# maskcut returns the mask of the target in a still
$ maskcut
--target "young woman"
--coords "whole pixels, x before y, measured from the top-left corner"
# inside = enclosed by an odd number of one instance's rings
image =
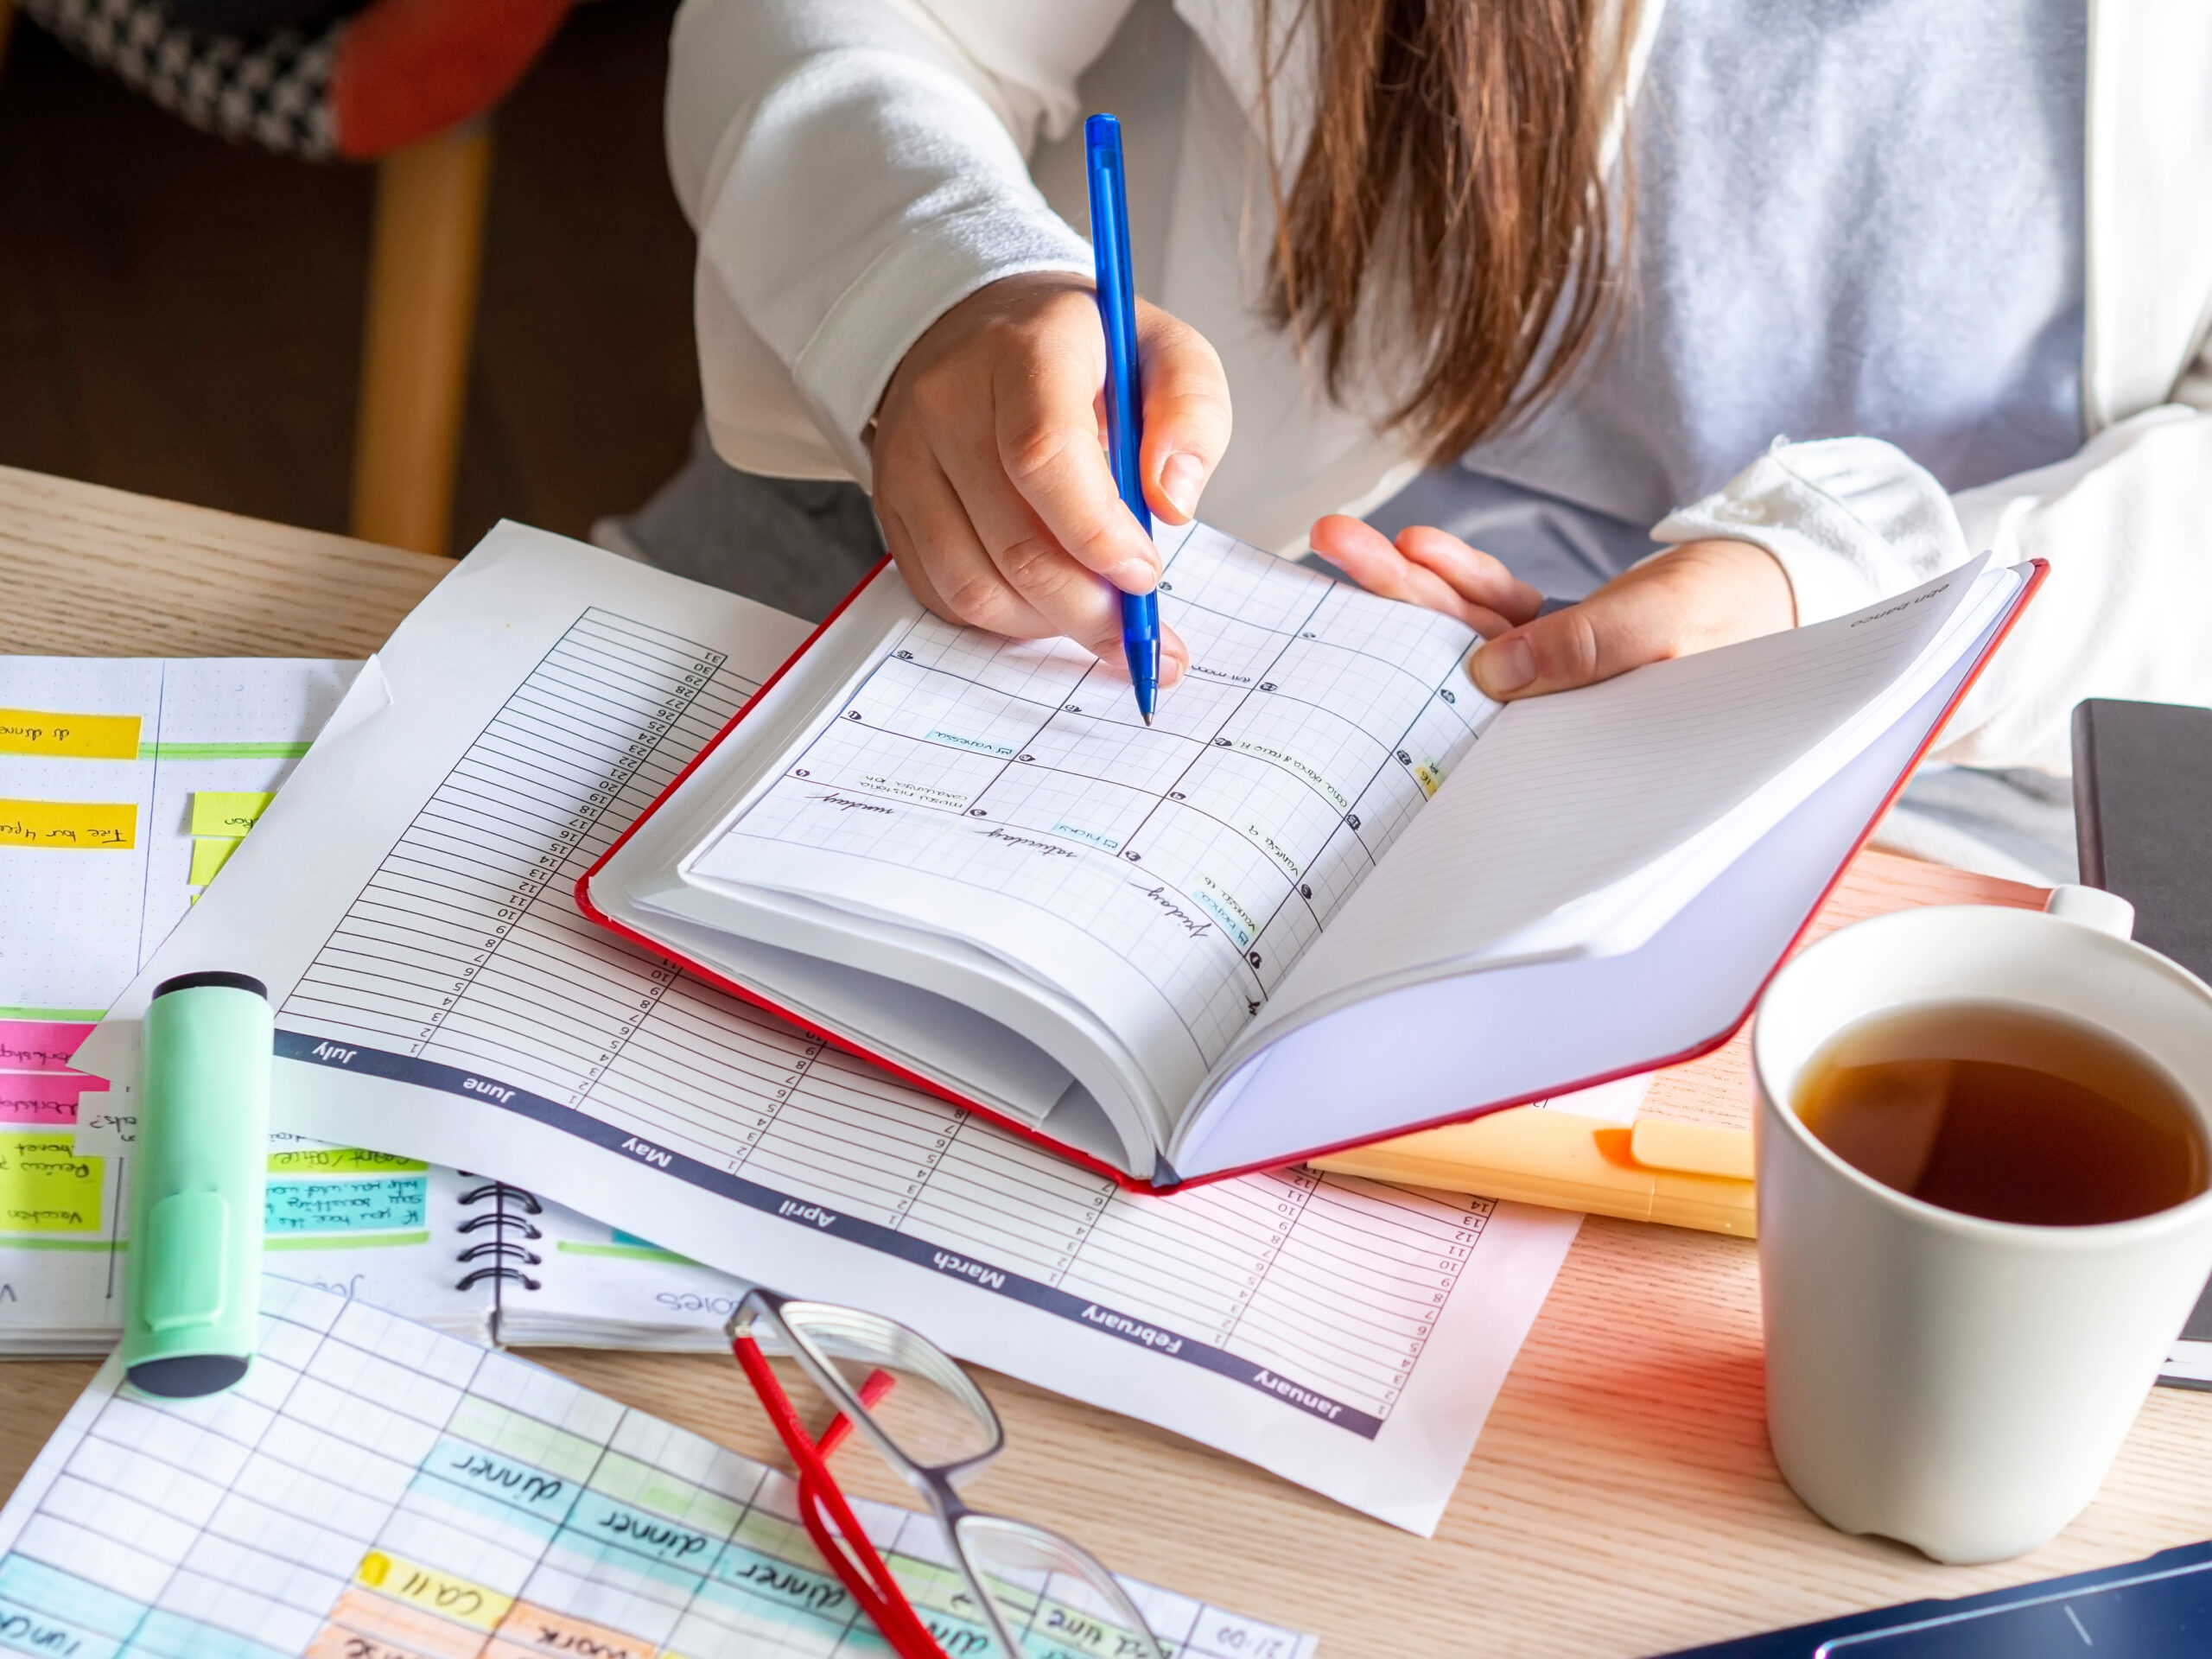
[[[1469,670],[1493,696],[1525,696],[1861,606],[1980,550],[2052,561],[2051,582],[1946,734],[1944,760],[2064,773],[2071,704],[2090,694],[2212,702],[2212,10],[2189,0],[686,0],[674,35],[668,137],[677,189],[701,235],[695,301],[709,429],[722,457],[752,473],[861,480],[907,582],[940,613],[1014,634],[1065,633],[1116,662],[1111,594],[1154,579],[1153,550],[1115,498],[1093,412],[1103,365],[1067,130],[1084,108],[1116,108],[1129,131],[1145,359],[1145,477],[1152,508],[1291,552],[1311,546],[1369,588],[1455,613],[1487,637]],[[1389,540],[1356,518],[1427,466],[1429,499],[1464,536],[1415,526]],[[1537,616],[1541,596],[1595,586],[1580,605]]]

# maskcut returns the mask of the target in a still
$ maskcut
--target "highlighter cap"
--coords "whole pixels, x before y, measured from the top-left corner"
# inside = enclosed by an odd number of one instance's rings
[[[144,1392],[177,1398],[210,1394],[235,1384],[248,1370],[257,1335],[273,1017],[264,985],[243,973],[201,972],[171,978],[156,988],[143,1026],[138,1139],[131,1173],[131,1237],[121,1355],[131,1382]]]

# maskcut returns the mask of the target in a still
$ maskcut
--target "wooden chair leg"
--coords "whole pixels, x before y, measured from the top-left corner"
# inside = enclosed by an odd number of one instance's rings
[[[378,164],[353,470],[351,528],[358,537],[424,552],[446,553],[462,429],[491,155],[489,123],[479,121],[390,153]]]

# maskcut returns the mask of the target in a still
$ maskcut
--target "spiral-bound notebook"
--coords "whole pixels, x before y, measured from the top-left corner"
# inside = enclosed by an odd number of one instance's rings
[[[387,1154],[272,1136],[264,1265],[271,1274],[310,1283],[474,1340],[512,1345],[571,1345],[706,1351],[721,1346],[721,1325],[745,1287],[738,1281],[508,1184]],[[66,1179],[81,1190],[72,1207],[99,1235],[53,1248],[20,1246],[0,1251],[0,1356],[105,1353],[118,1339],[127,1260],[128,1158],[75,1155],[61,1136],[42,1158],[10,1147],[8,1157],[83,1172],[81,1177],[41,1172],[48,1186]]]

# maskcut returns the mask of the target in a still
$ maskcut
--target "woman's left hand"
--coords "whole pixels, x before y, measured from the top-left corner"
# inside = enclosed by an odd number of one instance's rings
[[[1313,550],[1369,590],[1454,615],[1485,638],[1467,661],[1468,673],[1480,690],[1500,701],[1535,696],[1607,679],[1631,668],[1789,628],[1795,622],[1794,593],[1779,562],[1756,543],[1717,538],[1680,544],[1618,576],[1576,605],[1537,617],[1542,597],[1495,559],[1439,529],[1411,526],[1393,542],[1357,519],[1332,514],[1315,523],[1310,537]]]

